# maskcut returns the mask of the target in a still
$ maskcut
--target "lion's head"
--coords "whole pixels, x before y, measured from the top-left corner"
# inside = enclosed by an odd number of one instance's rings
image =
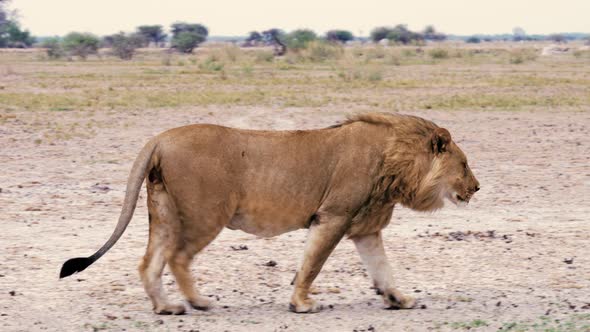
[[[346,123],[362,122],[374,125],[382,126],[389,129],[387,146],[384,152],[384,175],[391,176],[394,180],[389,188],[393,188],[393,193],[403,205],[418,211],[432,211],[443,207],[445,198],[457,205],[466,205],[474,194],[480,187],[478,182],[468,165],[465,154],[453,141],[448,130],[437,126],[432,122],[419,117],[397,114],[367,113],[350,117]]]
[[[449,200],[456,205],[466,205],[474,194],[480,189],[479,183],[473,174],[468,164],[466,156],[460,148],[452,141],[450,133],[445,128],[436,128],[432,134],[430,143],[432,152],[434,156],[432,160],[431,177],[435,176],[441,195]]]

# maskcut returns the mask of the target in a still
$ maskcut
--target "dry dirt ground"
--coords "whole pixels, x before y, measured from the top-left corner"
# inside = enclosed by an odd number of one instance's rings
[[[190,311],[184,316],[155,316],[138,277],[137,266],[145,248],[148,228],[144,193],[133,220],[118,244],[102,259],[82,273],[58,281],[59,266],[68,258],[94,253],[114,229],[123,198],[127,174],[138,151],[150,136],[168,128],[201,121],[245,128],[284,129],[316,128],[334,124],[352,110],[323,109],[321,113],[303,108],[276,110],[249,107],[176,109],[173,117],[165,110],[120,113],[48,112],[14,111],[6,114],[0,126],[0,207],[2,218],[0,237],[0,330],[5,331],[253,331],[424,331],[428,330],[535,331],[590,331],[590,141],[590,113],[582,111],[437,111],[413,112],[448,128],[466,153],[482,188],[464,210],[450,205],[435,214],[419,214],[399,207],[385,233],[386,246],[400,289],[416,297],[423,309],[385,311],[350,240],[341,241],[315,282],[315,297],[329,308],[318,314],[298,315],[287,311],[295,268],[303,249],[306,231],[297,231],[266,240],[237,231],[226,230],[197,259],[192,269],[201,290],[215,300],[215,307],[208,312]],[[36,123],[56,118],[66,129],[71,122],[82,128],[92,122],[97,135],[74,135],[69,139],[38,145]],[[171,299],[181,299],[171,276],[166,270],[165,283]],[[265,266],[271,259],[277,266]],[[245,245],[247,250],[233,250]]]

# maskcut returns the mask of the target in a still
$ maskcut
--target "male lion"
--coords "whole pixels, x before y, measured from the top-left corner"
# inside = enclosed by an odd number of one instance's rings
[[[353,117],[342,124],[318,130],[296,131],[262,131],[237,129],[205,124],[192,125],[169,130],[151,139],[141,151],[131,170],[122,211],[117,226],[108,241],[91,257],[70,259],[62,267],[60,278],[82,271],[106,253],[122,235],[131,219],[143,180],[147,177],[148,204],[150,232],[147,251],[139,268],[142,282],[157,314],[181,314],[186,311],[184,305],[169,303],[162,289],[161,276],[164,266],[168,263],[181,291],[194,309],[207,309],[211,303],[194,288],[189,266],[193,257],[214,239],[224,227],[240,230],[260,236],[268,237],[303,228],[310,228],[303,259],[294,280],[295,287],[289,309],[298,313],[318,312],[322,307],[308,297],[310,287],[330,253],[345,234],[352,239],[378,290],[389,308],[413,308],[415,300],[395,289],[392,270],[384,252],[381,230],[389,224],[395,203],[420,211],[432,211],[442,207],[444,197],[456,204],[467,203],[480,186],[469,167],[465,155],[452,140],[449,132],[429,121],[413,116],[372,113]]]

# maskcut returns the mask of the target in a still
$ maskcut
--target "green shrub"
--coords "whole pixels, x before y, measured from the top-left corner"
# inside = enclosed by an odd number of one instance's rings
[[[259,63],[268,62],[272,62],[274,59],[274,54],[272,53],[274,52],[261,50],[262,51],[256,51],[255,54],[255,62]]]
[[[224,68],[224,63],[220,62],[217,56],[213,55],[211,55],[206,58],[204,62],[199,65],[199,69],[206,71],[211,71],[215,72],[222,71]]]
[[[307,29],[299,29],[291,32],[286,36],[286,44],[288,49],[295,50],[299,50],[307,48],[308,44],[316,40],[317,36],[315,32],[311,30]]]
[[[330,59],[337,59],[341,57],[344,52],[342,47],[338,45],[330,44],[325,42],[319,41],[313,41],[308,44],[305,54],[305,57],[310,60],[314,62],[321,62]]]
[[[230,46],[223,47],[222,52],[223,50],[224,55],[229,61],[234,63],[238,61],[242,54],[242,52],[240,48],[234,45],[230,45]]]
[[[144,45],[146,39],[141,35],[137,34],[125,35],[122,31],[121,33],[114,35],[112,41],[112,53],[116,56],[124,60],[130,60],[135,53],[136,49]]]
[[[65,52],[62,46],[60,39],[56,37],[52,38],[49,38],[44,41],[41,45],[41,47],[46,49],[47,56],[52,59],[58,59],[64,56]]]
[[[68,54],[73,56],[77,56],[85,60],[89,55],[93,54],[97,54],[100,41],[99,38],[92,34],[88,33],[71,32],[63,38],[63,47]]]
[[[386,57],[386,53],[385,48],[379,45],[376,46],[371,48],[367,48],[365,55],[365,61],[368,62],[375,59],[383,59]]]
[[[449,53],[446,49],[436,48],[438,49],[433,49],[428,52],[429,56],[434,59],[445,59],[449,58]]]
[[[509,58],[509,63],[514,64],[521,64],[525,62],[532,61],[536,60],[537,56],[537,55],[534,50],[520,49],[519,49],[511,52],[510,51]]]

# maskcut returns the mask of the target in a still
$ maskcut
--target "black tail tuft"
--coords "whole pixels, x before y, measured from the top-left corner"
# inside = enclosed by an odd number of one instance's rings
[[[83,271],[85,269],[95,261],[91,258],[85,257],[76,258],[70,259],[64,263],[60,272],[60,279],[71,275],[75,273]]]

